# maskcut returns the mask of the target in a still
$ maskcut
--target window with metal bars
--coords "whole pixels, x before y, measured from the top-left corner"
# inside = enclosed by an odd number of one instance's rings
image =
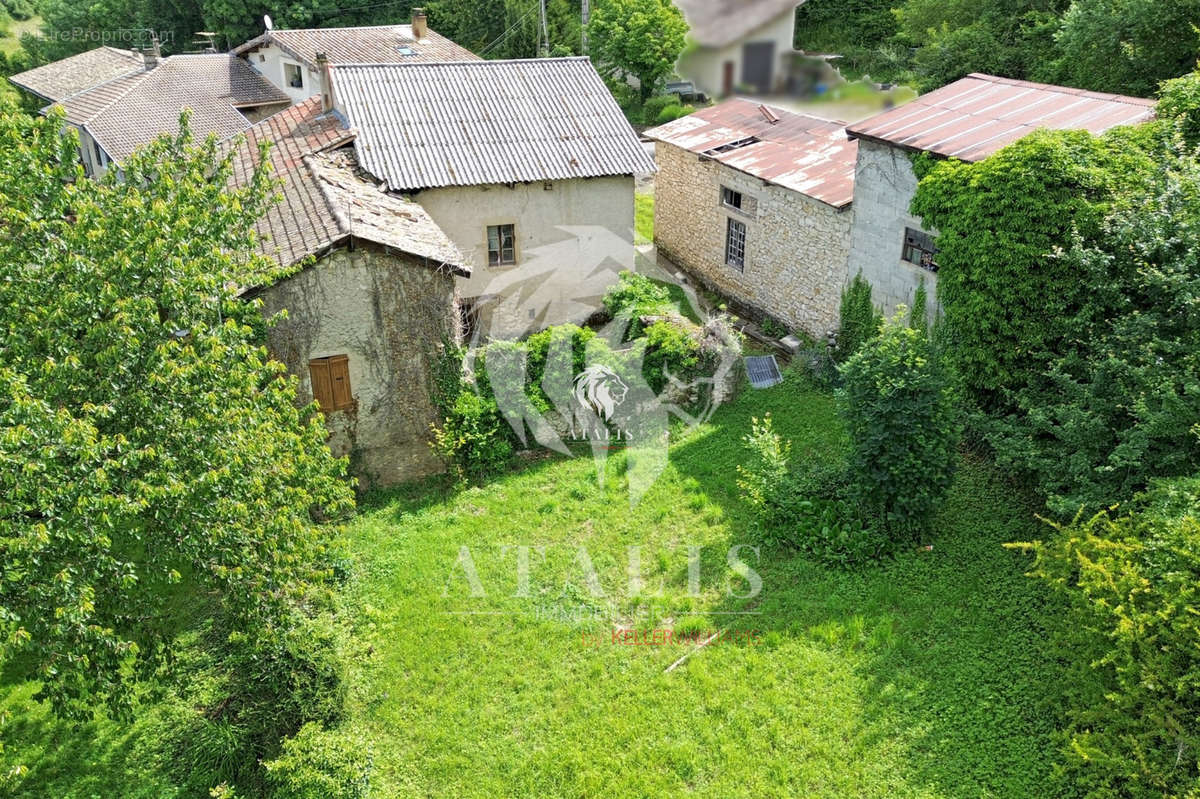
[[[745,259],[746,229],[745,224],[730,217],[727,221],[727,229],[725,253],[725,264],[740,271],[744,271]]]

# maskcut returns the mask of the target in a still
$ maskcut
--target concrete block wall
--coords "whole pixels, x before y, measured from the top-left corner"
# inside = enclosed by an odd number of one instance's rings
[[[794,191],[775,186],[714,161],[702,161],[695,153],[661,142],[656,147],[657,164],[655,240],[661,252],[703,284],[752,310],[779,318],[794,328],[819,338],[837,327],[840,293],[844,284],[854,211],[839,210]],[[745,223],[747,230],[745,269],[741,272],[725,264],[726,229],[729,217]],[[757,210],[751,215],[721,205],[722,185],[757,201]]]
[[[929,297],[929,309],[932,314],[936,292],[936,275],[902,259],[905,228],[923,229],[921,219],[908,212],[918,184],[907,150],[860,139],[857,162],[854,195],[854,216],[846,281],[859,272],[873,285],[873,300],[890,316],[900,304],[911,307],[916,290],[923,278]]]

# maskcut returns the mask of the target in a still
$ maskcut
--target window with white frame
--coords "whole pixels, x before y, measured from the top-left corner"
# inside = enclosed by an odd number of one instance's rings
[[[488,263],[492,266],[510,265],[516,263],[515,250],[515,226],[511,224],[487,226]]]

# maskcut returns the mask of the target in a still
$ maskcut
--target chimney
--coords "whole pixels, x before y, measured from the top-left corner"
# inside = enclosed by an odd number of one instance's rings
[[[142,48],[145,71],[149,71],[153,69],[158,65],[161,55],[159,40],[155,32],[150,31],[151,45],[149,48]]]
[[[331,69],[326,53],[319,51],[316,55],[316,61],[320,79],[320,86],[322,102],[322,111],[325,113],[332,111],[334,107],[333,98],[333,91]]]
[[[412,9],[412,30],[413,38],[418,41],[425,39],[428,32],[428,27],[426,14],[424,8],[417,7]]]

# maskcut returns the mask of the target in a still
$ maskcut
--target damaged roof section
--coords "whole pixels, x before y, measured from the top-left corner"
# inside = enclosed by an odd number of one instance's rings
[[[470,275],[465,259],[422,207],[402,197],[388,193],[362,175],[348,146],[355,136],[336,113],[322,113],[321,97],[313,97],[253,126],[236,148],[232,181],[235,186],[248,185],[259,159],[259,144],[268,142],[273,175],[280,183],[281,201],[271,206],[257,223],[261,251],[286,268],[311,255],[319,255],[354,238],[375,243],[450,267],[456,274]]]
[[[358,133],[355,145],[361,166],[396,189],[406,191],[449,186],[469,186],[653,173],[655,167],[612,96],[587,58],[549,58],[511,61],[484,61],[426,64],[356,64],[332,66],[335,101]]]
[[[847,135],[966,161],[979,161],[1038,129],[1065,130],[1083,130],[1097,135],[1117,126],[1143,123],[1155,117],[1155,102],[1151,100],[1002,78],[983,74],[972,75],[922,96],[902,107],[890,110],[849,127]]]
[[[699,111],[647,132],[646,137],[682,148],[781,187],[795,191],[839,209],[852,204],[857,143],[847,140],[844,123],[826,120],[739,98]]]

